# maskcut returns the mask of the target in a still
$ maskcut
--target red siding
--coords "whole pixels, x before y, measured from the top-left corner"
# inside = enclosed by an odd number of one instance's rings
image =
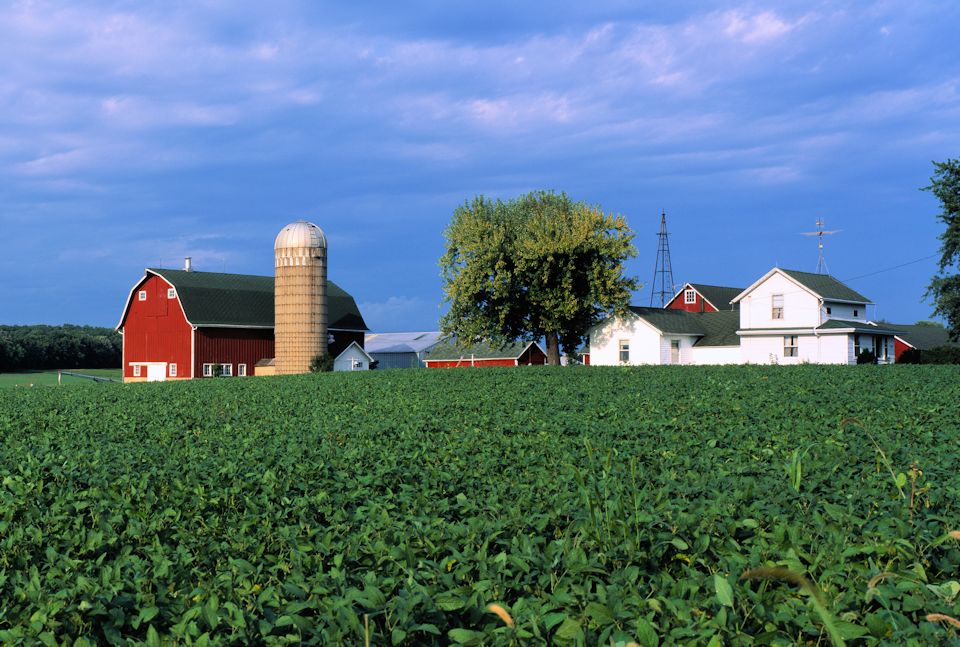
[[[684,292],[686,291],[686,287],[672,300],[666,304],[665,308],[697,313],[702,312],[715,312],[718,310],[704,299],[700,293],[695,291],[696,298],[695,302],[691,304],[685,303]]]
[[[582,356],[583,365],[590,365],[590,354],[585,352]]]
[[[894,338],[895,354],[895,362],[899,362],[902,354],[913,347],[905,343],[898,338]]]
[[[123,337],[123,377],[133,378],[132,362],[155,362],[176,363],[179,377],[190,377],[189,373],[191,357],[191,326],[187,323],[177,298],[169,299],[167,293],[171,286],[158,276],[151,275],[137,286],[133,293],[129,308],[122,323]],[[147,291],[146,301],[140,301],[137,294],[141,291]],[[146,378],[146,368],[140,376]]]
[[[247,376],[253,376],[255,364],[262,359],[275,357],[273,329],[202,328],[196,330],[196,344],[195,377],[203,377],[202,367],[204,363],[231,364],[233,377],[238,375],[237,364],[246,364]]]
[[[427,368],[489,367],[498,366],[535,365],[546,365],[546,357],[543,351],[537,346],[532,346],[520,356],[519,360],[506,358],[484,359],[471,360],[468,356],[462,359],[442,360],[424,360]]]
[[[544,365],[548,362],[545,354],[537,345],[532,345],[521,355],[518,361],[518,365]]]

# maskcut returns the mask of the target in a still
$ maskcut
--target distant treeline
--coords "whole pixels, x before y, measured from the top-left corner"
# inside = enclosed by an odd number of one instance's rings
[[[28,326],[0,326],[0,372],[42,369],[93,368],[119,368],[122,362],[122,336],[112,329],[99,327],[67,325],[59,326],[38,325]]]

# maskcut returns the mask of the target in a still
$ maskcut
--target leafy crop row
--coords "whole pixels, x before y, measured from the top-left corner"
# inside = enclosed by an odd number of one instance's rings
[[[131,385],[120,388],[77,387],[0,391],[0,641],[4,644],[535,644],[797,644],[844,640],[852,644],[923,645],[958,641],[950,619],[960,617],[960,542],[948,532],[960,529],[960,371],[955,367],[751,367],[428,370]],[[501,604],[513,626],[486,607]]]

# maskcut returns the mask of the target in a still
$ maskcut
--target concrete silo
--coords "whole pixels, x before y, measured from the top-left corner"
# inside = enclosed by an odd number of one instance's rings
[[[277,375],[307,373],[313,358],[327,352],[327,243],[323,231],[315,224],[300,220],[284,227],[277,236],[275,243],[275,359]]]

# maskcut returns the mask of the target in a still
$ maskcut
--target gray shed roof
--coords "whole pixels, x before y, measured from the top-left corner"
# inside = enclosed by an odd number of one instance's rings
[[[430,332],[369,333],[365,335],[365,347],[368,353],[419,353],[430,349],[442,340],[442,334],[438,331]]]

